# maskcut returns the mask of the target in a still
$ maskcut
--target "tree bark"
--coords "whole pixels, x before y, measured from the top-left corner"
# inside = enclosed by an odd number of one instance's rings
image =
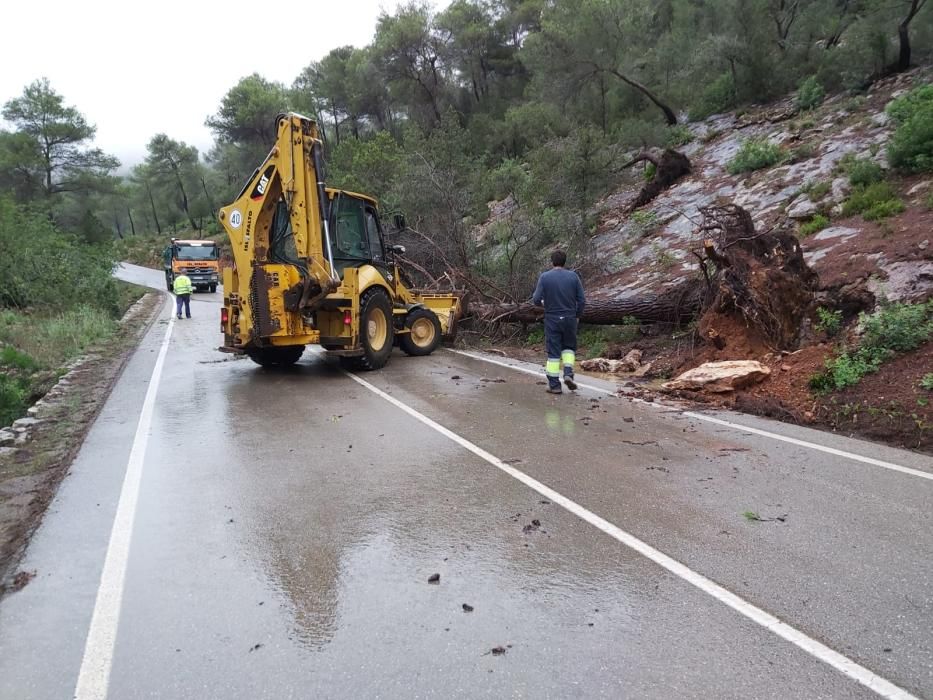
[[[158,218],[157,211],[149,184],[146,181],[146,187],[148,196],[150,203],[154,221],[159,235],[162,236],[162,229]]]
[[[132,235],[135,237],[136,235],[135,223],[132,214],[131,209],[127,206],[126,211],[130,225]]]
[[[663,102],[649,90],[646,86],[639,82],[628,77],[615,69],[610,69],[609,72],[625,83],[639,91],[643,94],[663,112],[668,125],[673,126],[678,123],[677,117],[671,108]]]
[[[619,297],[611,299],[588,299],[580,322],[591,324],[620,324],[630,317],[645,322],[666,322],[678,324],[692,319],[700,309],[703,291],[702,286],[690,280],[660,294],[646,293],[637,296]],[[543,308],[526,303],[521,305],[499,304],[471,304],[468,311],[474,318],[489,322],[496,321],[522,323],[540,322],[544,314]]]
[[[909,31],[909,26],[914,18],[926,3],[927,0],[911,0],[910,7],[907,15],[898,26],[899,48],[899,53],[898,60],[894,67],[894,72],[902,72],[909,69],[911,61],[911,49]]]

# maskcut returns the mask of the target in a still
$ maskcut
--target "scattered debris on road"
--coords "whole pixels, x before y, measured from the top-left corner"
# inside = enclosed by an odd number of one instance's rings
[[[438,573],[434,573],[428,577],[428,583],[431,584],[439,584],[440,580],[440,574]]]
[[[467,613],[470,613],[474,611],[474,607],[473,606],[463,602],[462,607],[463,611]]]

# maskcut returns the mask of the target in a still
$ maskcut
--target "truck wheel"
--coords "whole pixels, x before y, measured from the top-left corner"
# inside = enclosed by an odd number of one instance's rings
[[[210,294],[211,293],[215,293],[217,289],[217,284],[211,284],[209,287]]]
[[[246,351],[248,356],[253,362],[265,367],[288,367],[294,365],[300,358],[305,350],[303,345],[257,348]]]
[[[400,336],[399,344],[404,352],[411,356],[425,356],[430,354],[437,348],[440,343],[442,332],[440,322],[437,316],[433,311],[423,308],[418,308],[409,313],[405,319],[405,325],[409,332]]]
[[[394,332],[392,308],[389,298],[385,291],[380,288],[374,288],[365,293],[361,301],[361,307],[359,327],[360,333],[360,340],[364,353],[359,359],[359,364],[362,369],[369,370],[381,369],[388,361],[394,345]]]

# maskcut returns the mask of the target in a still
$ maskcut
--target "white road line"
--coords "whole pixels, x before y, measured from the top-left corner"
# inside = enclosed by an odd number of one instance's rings
[[[169,319],[164,337],[149,381],[126,470],[114,521],[74,695],[77,700],[104,700],[107,696],[116,635],[119,619],[130,544],[143,466],[159,383],[174,324],[174,314]]]
[[[683,415],[698,420],[714,424],[811,449],[867,464],[933,481],[933,472],[928,472],[869,457],[807,441],[728,421],[700,413],[684,411]],[[541,371],[503,362],[474,353],[450,349],[451,352],[496,365],[537,376],[542,375]],[[615,395],[616,392],[580,382],[576,382],[581,387],[607,395]],[[663,408],[662,404],[642,402],[655,408]]]
[[[872,458],[814,443],[731,422],[694,412],[684,412],[683,415],[696,419],[753,434],[812,449],[868,464],[926,479],[933,480],[933,473],[927,472]]]
[[[809,654],[885,698],[900,700],[919,700],[894,684],[761,609],[660,551],[512,466],[352,373],[343,372],[354,381],[411,416],[532,489],[552,502],[557,504],[675,575],[728,606],[740,614],[800,648]]]

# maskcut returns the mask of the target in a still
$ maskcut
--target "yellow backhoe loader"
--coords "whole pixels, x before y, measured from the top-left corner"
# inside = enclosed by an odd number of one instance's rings
[[[409,355],[428,355],[437,348],[443,336],[452,337],[461,308],[457,296],[416,293],[403,283],[395,256],[405,250],[400,246],[386,246],[376,201],[367,195],[327,188],[323,183],[322,144],[316,122],[297,113],[278,115],[276,144],[232,204],[221,209],[218,216],[230,239],[234,264],[223,271],[224,303],[220,314],[224,341],[221,351],[243,353],[262,366],[285,366],[295,364],[308,344],[319,344],[345,366],[356,369],[379,369],[386,364],[396,343]],[[399,216],[396,225],[405,225]]]

